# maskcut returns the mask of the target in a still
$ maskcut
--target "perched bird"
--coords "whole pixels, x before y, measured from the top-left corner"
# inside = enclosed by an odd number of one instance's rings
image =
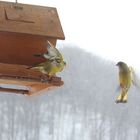
[[[43,74],[47,74],[49,77],[50,78],[58,72],[61,72],[64,68],[66,66],[66,62],[62,60],[63,61],[51,60],[47,60],[44,62],[39,64],[34,67],[32,67],[32,69],[36,69],[43,73]]]
[[[44,54],[34,54],[35,57],[43,57],[50,60],[61,60],[59,61],[63,60],[63,56],[62,55],[56,47],[54,47],[48,40],[47,48],[47,52]]]
[[[120,84],[121,92],[119,96],[116,101],[116,103],[126,103],[127,101],[127,96],[129,88],[131,87],[133,76],[132,68],[127,66],[127,64],[123,62],[119,62],[115,65],[119,67],[119,80]]]
[[[55,48],[48,40],[47,51],[47,53],[43,54],[34,54],[35,57],[42,57],[46,59],[46,61],[39,64],[31,68],[33,69],[37,69],[44,74],[47,74],[50,78],[58,72],[61,72],[64,68],[66,66],[66,62],[63,59],[62,54],[57,50],[59,49]]]

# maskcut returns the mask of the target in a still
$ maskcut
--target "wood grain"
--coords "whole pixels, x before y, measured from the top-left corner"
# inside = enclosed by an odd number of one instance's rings
[[[47,7],[31,5],[16,3],[8,2],[4,2],[0,1],[0,31],[21,33],[35,35],[43,36],[52,38],[63,39],[65,38],[62,28],[59,18],[56,8],[51,7]]]

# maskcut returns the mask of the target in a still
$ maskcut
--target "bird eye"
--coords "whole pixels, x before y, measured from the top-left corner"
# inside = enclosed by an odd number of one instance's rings
[[[62,62],[58,59],[56,59],[56,62],[58,63]]]

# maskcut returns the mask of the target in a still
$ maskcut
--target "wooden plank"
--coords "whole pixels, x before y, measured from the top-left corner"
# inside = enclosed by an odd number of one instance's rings
[[[0,91],[11,92],[23,94],[32,95],[44,92],[50,89],[51,88],[62,86],[64,84],[60,77],[52,77],[51,80],[45,75],[36,70],[31,69],[27,69],[27,66],[21,65],[16,65],[6,64],[0,63]],[[42,82],[42,79],[46,81],[44,82]],[[23,86],[22,88],[20,87],[20,88],[17,86]],[[3,86],[4,85],[6,86]]]
[[[35,22],[31,14],[30,15],[27,11],[23,11],[23,7],[17,6],[12,6],[14,7],[9,7],[11,8],[7,7],[5,9],[5,15],[7,20],[15,21],[20,22],[31,23],[35,23]]]
[[[19,94],[27,94],[27,96],[29,91],[27,90],[18,89],[4,88],[0,88],[0,92],[6,92],[7,94],[7,92]]]
[[[26,80],[21,79],[7,78],[0,78],[0,91],[4,92],[8,92],[22,94],[30,95],[31,96],[40,94],[49,90],[53,88],[55,88],[63,85],[63,82],[61,81],[57,81],[57,85],[52,83],[54,82],[53,81],[44,83],[38,82],[40,81]],[[16,88],[16,85],[24,86],[26,88],[22,89],[24,88]],[[4,85],[6,86],[1,86],[1,84]],[[15,87],[12,87],[13,86]]]
[[[40,72],[36,70],[31,69],[27,69],[28,67],[29,66],[19,65],[15,65],[0,63],[0,77],[13,77],[19,79],[17,78],[35,79],[39,80],[48,78],[45,76],[47,75],[44,75]]]
[[[59,84],[57,85],[61,84],[61,78],[59,77],[52,77],[50,80],[47,75],[42,74],[40,71],[33,69],[28,69],[27,70],[28,66],[20,65],[16,65],[6,64],[0,63],[0,78],[13,78],[18,80],[18,79],[22,80],[26,80],[27,83],[27,80],[31,81],[31,80],[39,82],[44,81],[42,80],[47,81],[47,79],[49,83],[54,84]]]
[[[38,58],[34,57],[34,54],[40,53],[44,54],[43,53],[47,52],[47,40],[51,42],[55,47],[56,43],[56,39],[40,37],[39,36],[23,35],[16,34],[3,32],[0,32],[0,62],[2,63],[17,64],[24,65],[28,65],[32,66],[34,65],[45,61],[46,60],[42,58]]]

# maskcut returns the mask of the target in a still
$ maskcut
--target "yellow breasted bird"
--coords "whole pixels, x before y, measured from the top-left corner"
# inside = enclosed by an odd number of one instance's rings
[[[123,62],[119,62],[115,65],[119,67],[119,80],[121,91],[121,92],[116,101],[116,103],[126,103],[127,101],[128,91],[131,86],[133,77],[132,76],[132,68],[127,66],[127,64]]]
[[[66,62],[63,59],[62,55],[57,48],[56,48],[48,41],[47,49],[47,53],[43,54],[34,54],[35,57],[43,57],[47,60],[46,61],[39,64],[31,68],[36,69],[37,69],[44,74],[47,74],[50,78],[58,72],[61,72],[64,68],[66,66]]]
[[[50,78],[58,72],[61,72],[64,68],[66,66],[66,62],[65,61],[51,60],[46,60],[46,62],[41,63],[34,67],[32,67],[32,69],[36,69],[43,73],[43,74],[47,74]]]

